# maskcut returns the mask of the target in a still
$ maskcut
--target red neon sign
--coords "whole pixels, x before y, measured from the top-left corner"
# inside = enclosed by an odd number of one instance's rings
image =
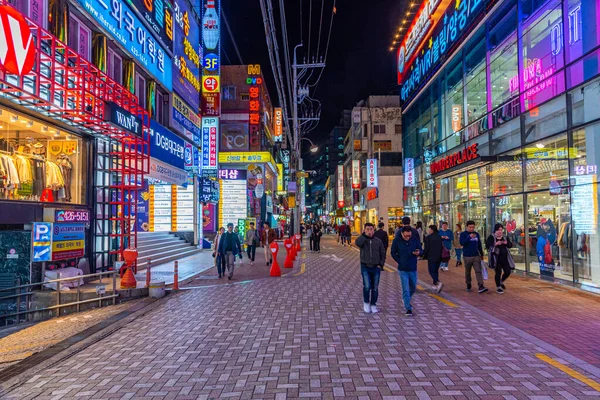
[[[430,169],[431,174],[436,174],[464,163],[475,159],[479,157],[478,152],[478,144],[474,144],[461,151],[457,152],[439,160],[431,164]]]
[[[35,60],[35,48],[31,31],[24,17],[16,10],[9,6],[0,6],[0,31],[2,34],[0,37],[0,62],[5,70],[10,73],[21,76],[29,73],[33,67]]]

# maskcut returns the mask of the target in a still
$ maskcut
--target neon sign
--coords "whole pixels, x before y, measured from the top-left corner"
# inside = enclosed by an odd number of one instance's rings
[[[478,143],[472,145],[461,151],[459,151],[432,163],[430,167],[431,174],[436,174],[475,159],[479,157],[478,152]]]

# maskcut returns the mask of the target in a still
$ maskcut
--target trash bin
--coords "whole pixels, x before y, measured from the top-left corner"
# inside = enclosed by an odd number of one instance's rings
[[[165,289],[165,285],[166,286],[164,281],[159,281],[161,282],[151,282],[149,286],[149,296],[152,298],[160,298],[164,297],[166,293]]]

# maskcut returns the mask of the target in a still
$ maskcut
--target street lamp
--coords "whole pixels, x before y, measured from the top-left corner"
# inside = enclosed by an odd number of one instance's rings
[[[312,153],[314,153],[318,152],[319,148],[319,147],[314,144],[310,139],[306,138],[301,138],[300,141],[304,140],[308,141],[311,145],[310,149],[308,150]]]

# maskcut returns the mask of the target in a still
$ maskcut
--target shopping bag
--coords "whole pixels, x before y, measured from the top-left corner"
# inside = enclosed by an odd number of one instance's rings
[[[481,270],[482,276],[484,280],[487,280],[489,275],[488,274],[488,263],[484,260],[482,260],[481,263]]]

